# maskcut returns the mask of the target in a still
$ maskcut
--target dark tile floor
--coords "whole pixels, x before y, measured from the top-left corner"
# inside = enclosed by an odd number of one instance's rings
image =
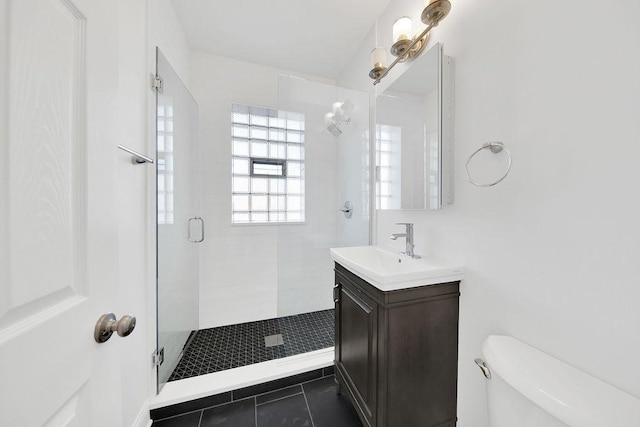
[[[336,394],[334,375],[321,378],[235,401],[155,421],[152,427],[277,427],[297,426],[304,427],[361,427],[362,425],[352,405],[345,396]]]
[[[297,315],[200,330],[196,332],[169,380],[172,381],[267,361],[326,348],[334,345],[334,309]],[[270,347],[265,344],[265,337],[272,337],[282,335],[281,341],[275,340]]]

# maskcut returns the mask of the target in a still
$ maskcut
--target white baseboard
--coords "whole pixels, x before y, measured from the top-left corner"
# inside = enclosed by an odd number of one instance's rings
[[[149,402],[147,399],[142,406],[135,420],[132,425],[132,427],[151,427],[152,421],[150,418],[149,406]]]

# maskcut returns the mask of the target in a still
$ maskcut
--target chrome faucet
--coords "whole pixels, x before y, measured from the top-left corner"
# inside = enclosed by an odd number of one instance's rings
[[[406,229],[406,233],[395,233],[390,236],[391,240],[396,240],[400,237],[405,237],[406,241],[406,248],[405,252],[400,253],[416,259],[420,259],[420,256],[414,254],[413,233],[413,223],[396,223],[396,225],[405,225]]]

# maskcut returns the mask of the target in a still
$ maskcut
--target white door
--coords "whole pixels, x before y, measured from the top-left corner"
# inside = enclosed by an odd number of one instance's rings
[[[115,311],[117,284],[116,162],[118,34],[117,6],[108,1],[82,0],[0,0],[0,378],[0,427],[56,426],[120,426],[121,422],[120,371],[115,358],[117,334],[104,344],[95,343],[93,335],[96,321],[104,313]]]

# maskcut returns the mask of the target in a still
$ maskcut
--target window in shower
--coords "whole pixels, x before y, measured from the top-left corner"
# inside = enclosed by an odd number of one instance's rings
[[[305,119],[304,114],[238,104],[232,104],[231,123],[232,147],[232,223],[301,223],[305,221],[304,162]]]
[[[401,131],[401,127],[381,124],[376,124],[376,182],[377,186],[376,209],[399,209],[399,200],[394,200],[392,194],[399,194],[396,187],[400,186]]]

